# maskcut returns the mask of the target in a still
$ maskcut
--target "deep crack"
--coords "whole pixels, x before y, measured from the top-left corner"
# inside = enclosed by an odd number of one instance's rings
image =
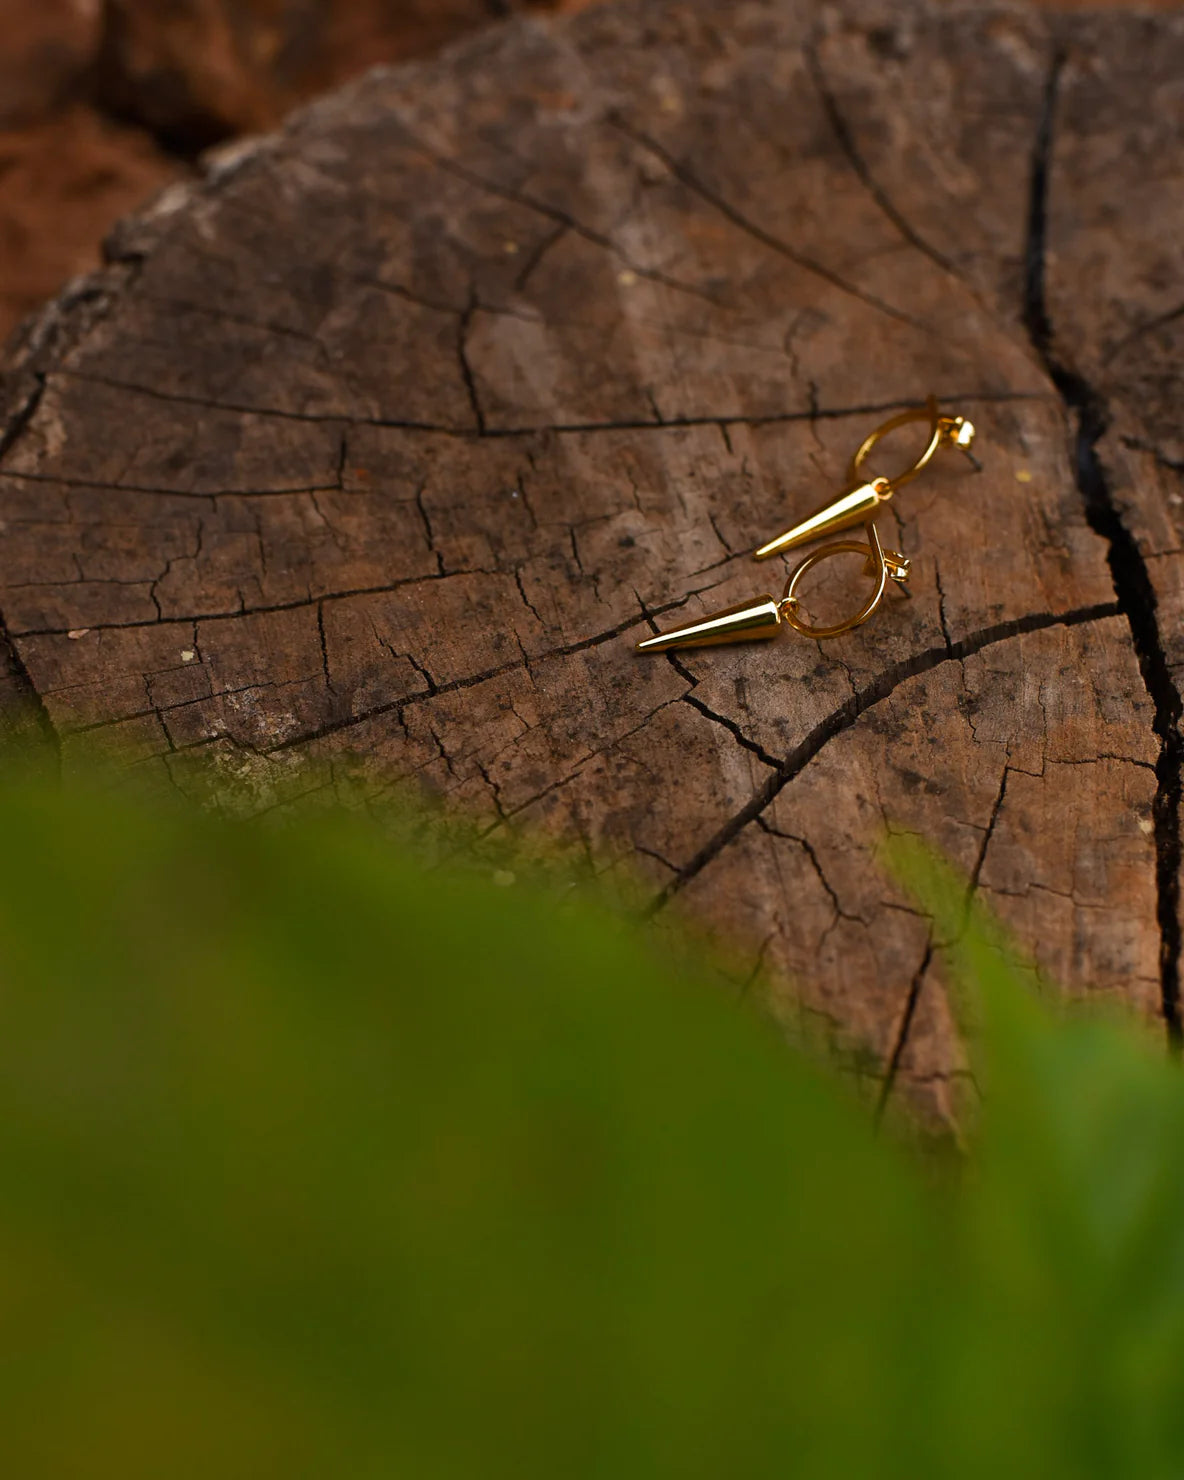
[[[926,943],[922,959],[911,982],[897,1035],[887,1063],[874,1118],[877,1128],[882,1120],[897,1080],[926,975],[931,964],[934,948],[931,934]]]
[[[1110,409],[1102,393],[1060,355],[1046,299],[1046,255],[1050,178],[1060,86],[1067,55],[1060,49],[1051,60],[1032,158],[1024,290],[1023,318],[1031,343],[1075,424],[1074,472],[1089,526],[1106,542],[1108,562],[1120,611],[1128,620],[1143,680],[1154,709],[1153,727],[1160,743],[1153,814],[1156,855],[1157,920],[1160,934],[1160,974],[1162,1011],[1172,1046],[1181,1047],[1180,961],[1181,943],[1179,871],[1181,863],[1180,814],[1184,749],[1180,729],[1182,707],[1161,638],[1156,591],[1135,537],[1123,520],[1097,449],[1110,423]]]
[[[207,395],[181,392],[60,366],[53,369],[52,377],[96,384],[170,404],[197,407],[206,412],[263,417],[316,426],[345,426],[346,430],[367,427],[470,441],[486,438],[529,440],[548,434],[581,435],[635,431],[667,434],[694,427],[766,426],[879,414],[913,407],[916,401],[896,400],[839,407],[809,406],[804,410],[759,414],[669,416],[659,421],[650,416],[596,421],[500,425],[452,424],[340,411],[304,411],[215,399]],[[257,496],[307,492],[305,488],[256,491],[224,490],[212,493],[129,484],[96,484],[87,479],[6,470],[6,476],[90,487],[100,486],[181,497]],[[1042,394],[1025,391],[952,391],[938,394],[939,402],[959,405],[996,404],[1044,399]],[[30,402],[20,426],[15,427],[4,447],[10,446],[37,408]],[[341,491],[336,482],[317,486],[317,491]],[[472,314],[482,308],[475,303]]]
[[[858,146],[826,77],[815,43],[811,42],[803,49],[806,63],[828,121],[841,150],[849,165],[882,213],[906,241],[929,258],[946,273],[962,280],[952,262],[918,233],[895,205],[871,172]]]
[[[779,762],[754,740],[745,734],[738,723],[727,716],[713,710],[693,692],[699,681],[674,653],[668,650],[665,655],[673,668],[690,686],[689,690],[681,696],[683,701],[695,709],[705,717],[729,731],[741,747],[751,752],[764,764],[776,771]]]
[[[316,608],[317,624],[322,670],[327,691],[331,694],[335,694],[335,688],[331,676],[330,666],[324,619],[324,600],[318,602]]]
[[[982,872],[990,845],[999,819],[1006,795],[1008,780],[1012,767],[1008,761],[1003,768],[998,788],[968,883],[966,894],[966,918],[968,922],[971,903],[979,887]]]
[[[1028,633],[1059,626],[1076,626],[1121,614],[1117,603],[1105,603],[1058,614],[1034,614],[981,629],[954,643],[924,650],[892,665],[817,724],[781,762],[748,802],[727,820],[654,899],[645,912],[649,917],[658,912],[722,853],[744,828],[757,819],[830,741],[853,725],[865,711],[887,699],[903,682],[929,672],[947,661],[959,662],[996,643]]]
[[[486,431],[486,420],[480,400],[475,377],[468,354],[468,340],[474,316],[479,306],[473,296],[459,321],[457,343],[457,354],[462,381],[465,387],[474,418],[476,431],[479,436],[484,436]]]

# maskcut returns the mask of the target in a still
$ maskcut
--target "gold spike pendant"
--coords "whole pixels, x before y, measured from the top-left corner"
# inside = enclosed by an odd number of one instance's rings
[[[982,468],[970,450],[975,438],[975,426],[962,416],[941,416],[936,398],[930,396],[922,407],[912,407],[894,416],[870,433],[857,450],[849,467],[850,487],[837,498],[827,502],[806,518],[755,551],[755,558],[759,560],[871,519],[881,504],[892,498],[894,492],[918,476],[944,444],[963,452],[977,468]],[[867,480],[866,463],[873,451],[889,433],[916,421],[929,422],[929,438],[913,464],[894,476]]]
[[[676,649],[766,639],[777,636],[781,622],[781,605],[770,596],[764,595],[749,601],[715,612],[708,616],[646,639],[636,644],[638,651],[658,652]]]
[[[829,500],[806,518],[755,551],[754,558],[758,560],[766,559],[785,550],[809,543],[821,537],[868,521],[875,513],[879,505],[891,496],[892,490],[887,479],[878,478],[870,482],[858,485],[836,499]]]
[[[853,629],[868,619],[881,602],[889,579],[906,589],[911,564],[900,552],[884,549],[872,519],[865,520],[867,543],[849,540],[828,543],[803,558],[790,575],[780,602],[767,594],[638,642],[637,650],[651,652],[771,638],[776,636],[783,624],[811,639],[831,638]],[[812,626],[801,615],[797,587],[810,570],[836,555],[859,554],[865,557],[864,573],[872,580],[871,593],[855,613],[830,626]]]

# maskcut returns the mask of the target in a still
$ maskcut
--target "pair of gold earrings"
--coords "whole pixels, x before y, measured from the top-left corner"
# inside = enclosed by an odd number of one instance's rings
[[[963,416],[941,416],[936,398],[931,396],[923,407],[911,408],[887,420],[868,435],[855,453],[849,468],[849,489],[754,552],[754,559],[762,560],[862,522],[867,541],[835,540],[808,554],[790,573],[780,601],[767,594],[638,642],[637,650],[651,652],[775,637],[784,623],[808,638],[823,639],[839,636],[865,622],[879,606],[890,579],[905,590],[911,562],[897,551],[883,548],[873,517],[899,488],[918,476],[942,445],[957,447],[979,466],[970,450],[976,428]],[[864,572],[872,581],[872,593],[854,614],[829,626],[813,626],[802,617],[798,588],[808,572],[823,561],[839,554],[864,555]],[[888,434],[915,421],[928,421],[931,430],[928,442],[914,463],[897,476],[866,478],[866,463],[875,446]]]

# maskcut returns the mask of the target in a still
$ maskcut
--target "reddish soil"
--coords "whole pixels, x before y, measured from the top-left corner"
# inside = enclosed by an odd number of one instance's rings
[[[370,66],[425,54],[476,27],[519,9],[576,9],[589,0],[178,0],[5,0],[0,48],[0,340],[70,278],[98,265],[101,243],[114,222],[167,182],[190,172],[201,149],[239,134],[273,126],[292,106]]]

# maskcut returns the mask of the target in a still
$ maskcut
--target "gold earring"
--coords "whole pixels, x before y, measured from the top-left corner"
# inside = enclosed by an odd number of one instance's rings
[[[820,639],[838,636],[862,624],[874,613],[883,598],[889,578],[904,588],[909,576],[910,562],[896,550],[884,550],[873,521],[866,519],[867,544],[855,541],[832,542],[807,555],[790,574],[780,601],[766,594],[637,643],[637,651],[655,652],[776,637],[783,622],[807,638]],[[873,593],[853,615],[831,626],[813,627],[797,615],[800,602],[795,591],[807,572],[828,558],[845,553],[865,554],[864,573],[873,578]]]
[[[639,642],[636,649],[649,652],[773,638],[784,623],[812,640],[836,637],[864,623],[882,602],[889,578],[906,591],[911,563],[901,553],[883,548],[872,517],[879,507],[926,467],[942,444],[959,448],[980,468],[970,449],[976,433],[973,424],[963,416],[941,416],[936,398],[930,395],[923,407],[911,408],[887,420],[866,437],[850,461],[848,490],[753,553],[757,561],[862,522],[868,543],[847,540],[830,542],[803,558],[789,576],[780,601],[766,594]],[[855,613],[830,626],[812,626],[797,615],[801,604],[796,590],[807,573],[827,558],[846,553],[865,554],[864,572],[874,581],[873,593]],[[916,420],[930,422],[930,440],[912,465],[893,477],[864,478],[865,465],[873,449],[889,433]]]
[[[928,464],[941,446],[950,445],[964,452],[977,467],[981,467],[970,450],[976,433],[973,424],[962,416],[941,416],[936,397],[930,396],[924,407],[911,408],[889,419],[874,430],[857,449],[849,468],[849,489],[755,551],[754,558],[763,560],[783,551],[868,520],[881,504],[890,500],[895,491],[915,478]],[[930,437],[924,449],[913,464],[896,476],[865,479],[865,463],[876,445],[889,433],[913,421],[929,421]]]

